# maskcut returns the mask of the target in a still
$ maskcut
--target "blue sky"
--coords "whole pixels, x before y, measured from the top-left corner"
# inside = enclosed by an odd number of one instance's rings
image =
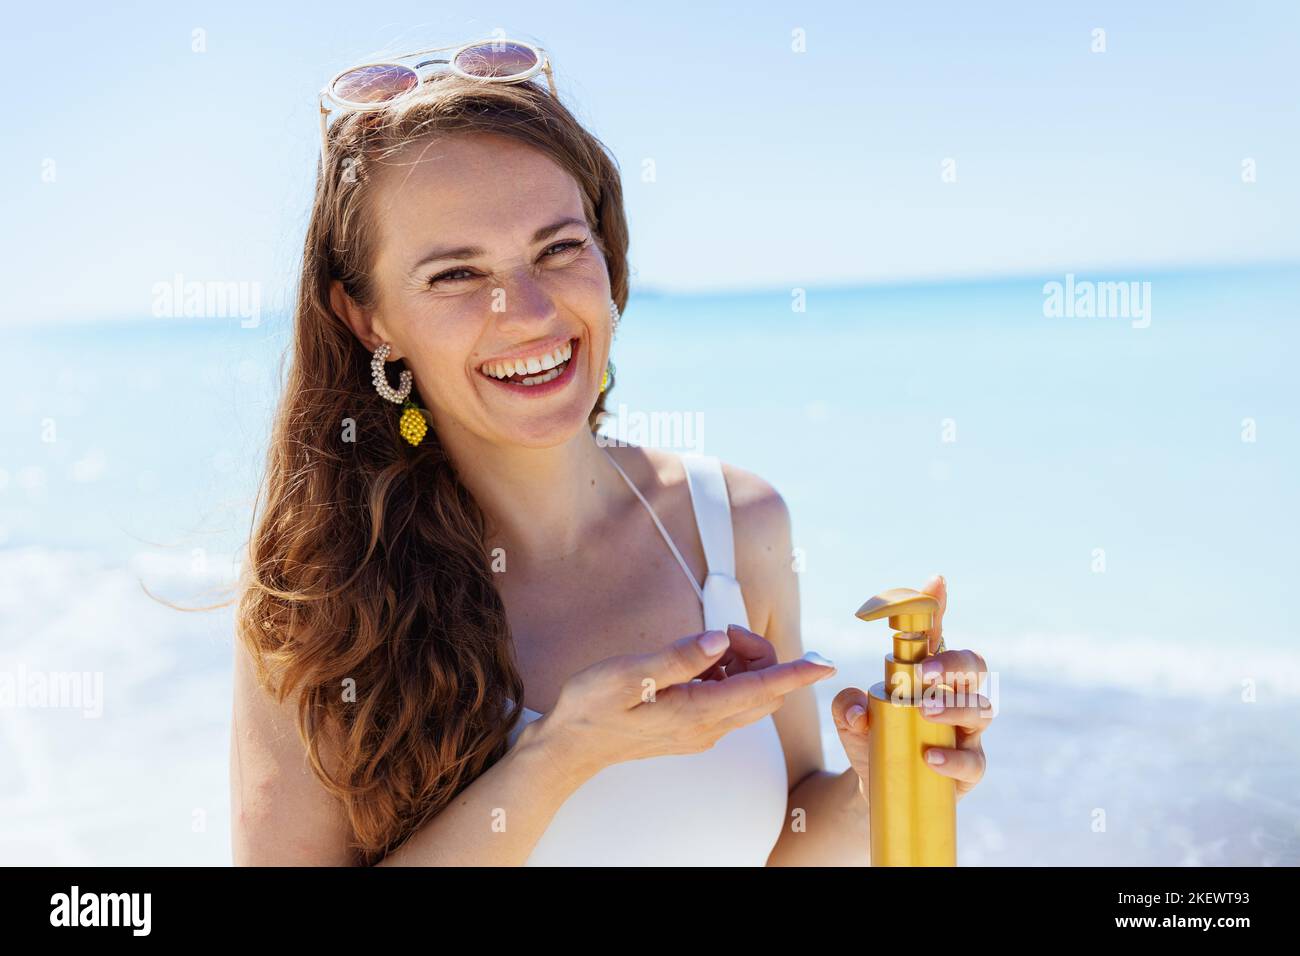
[[[40,77],[31,90],[11,94],[0,151],[6,226],[0,241],[6,292],[0,321],[148,316],[153,285],[173,279],[260,282],[264,308],[284,307],[291,293],[318,146],[314,95],[328,75],[366,56],[491,35],[495,29],[541,43],[552,53],[562,99],[613,150],[624,172],[635,288],[715,290],[1300,260],[1299,4],[1291,3],[793,3],[521,4],[327,3],[91,4],[67,16],[24,4],[9,15],[2,43],[9,77]],[[1091,52],[1095,28],[1105,29],[1106,52]],[[194,29],[204,30],[206,53],[190,50]],[[1258,181],[1241,181],[1245,159],[1254,160]],[[655,162],[656,182],[641,181],[645,160]],[[796,29],[806,35],[806,52],[791,51]],[[955,160],[956,182],[941,175],[947,159]]]

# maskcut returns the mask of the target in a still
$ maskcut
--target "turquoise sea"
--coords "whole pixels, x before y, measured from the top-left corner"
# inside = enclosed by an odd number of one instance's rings
[[[1300,864],[1300,630],[1291,604],[1300,567],[1292,541],[1300,524],[1299,266],[1199,271],[1109,270],[1070,281],[1146,283],[1145,316],[1050,315],[1044,287],[1066,275],[930,284],[701,295],[633,295],[615,345],[614,432],[637,442],[711,454],[760,474],[780,490],[791,508],[801,580],[804,643],[841,665],[822,695],[879,681],[889,631],[852,616],[871,593],[947,575],[947,645],[978,649],[994,673],[986,691],[999,711],[984,739],[988,776],[958,807],[962,864]],[[0,706],[0,863],[229,863],[228,791],[230,611],[183,615],[151,602],[141,587],[195,604],[228,580],[245,536],[288,331],[284,315],[258,319],[149,319],[3,327],[0,469],[0,671],[103,672],[101,710]],[[826,712],[824,742],[829,768],[848,766]]]

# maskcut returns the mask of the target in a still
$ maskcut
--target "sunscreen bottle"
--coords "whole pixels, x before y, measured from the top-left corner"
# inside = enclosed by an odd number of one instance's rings
[[[925,762],[924,753],[929,746],[955,747],[955,727],[926,719],[920,711],[921,700],[945,696],[952,686],[940,683],[922,686],[921,664],[929,656],[927,632],[932,628],[939,605],[934,596],[908,588],[895,588],[872,597],[855,614],[864,622],[886,617],[893,632],[893,651],[885,657],[885,680],[872,685],[868,691],[869,731],[869,805],[872,866],[956,866],[956,784],[953,778],[942,775]]]

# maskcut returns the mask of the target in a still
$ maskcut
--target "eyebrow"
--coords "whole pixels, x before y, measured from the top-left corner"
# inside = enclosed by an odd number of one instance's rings
[[[480,247],[459,247],[461,248],[434,249],[422,257],[411,269],[415,271],[428,264],[439,260],[464,260],[486,255],[486,250]],[[550,225],[539,228],[533,235],[531,242],[535,244],[544,240],[569,225],[576,225],[587,227],[588,223],[584,220],[571,217],[567,217]]]

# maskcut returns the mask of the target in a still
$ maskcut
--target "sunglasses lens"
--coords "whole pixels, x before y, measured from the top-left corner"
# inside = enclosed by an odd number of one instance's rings
[[[460,51],[453,62],[456,68],[472,76],[481,77],[509,77],[525,73],[537,65],[538,57],[530,47],[511,42],[486,42]]]
[[[417,73],[411,68],[396,64],[381,64],[357,68],[340,76],[333,85],[332,94],[343,101],[353,103],[381,103],[413,89],[419,82]]]

